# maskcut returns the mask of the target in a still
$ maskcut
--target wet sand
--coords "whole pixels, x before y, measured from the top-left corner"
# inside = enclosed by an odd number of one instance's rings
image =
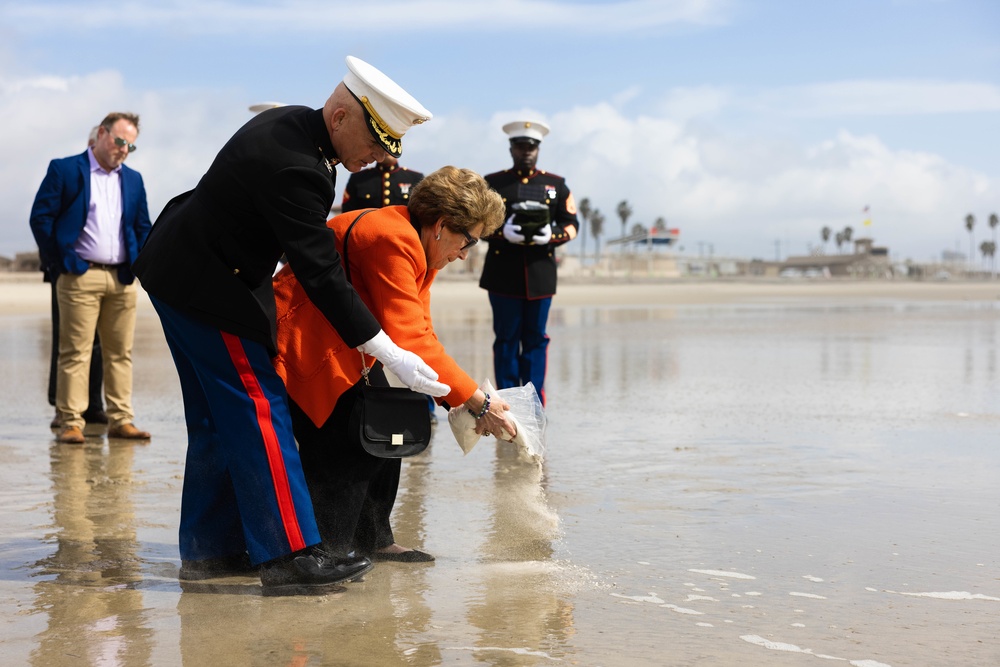
[[[137,424],[155,434],[149,445],[107,440],[98,429],[83,447],[56,445],[47,427],[48,287],[32,275],[0,279],[4,429],[1,440],[0,665],[46,665],[811,665],[823,660],[862,665],[1000,665],[1000,367],[1000,284],[685,282],[610,285],[562,282],[550,318],[547,454],[541,469],[488,440],[464,457],[443,422],[428,452],[405,463],[394,522],[399,542],[436,554],[434,565],[383,564],[342,593],[323,597],[262,598],[255,579],[233,578],[180,586],[176,537],[185,443],[179,388],[155,315],[145,303],[140,311],[135,358]],[[450,352],[477,378],[491,377],[489,305],[472,282],[440,279],[433,292],[435,327]]]

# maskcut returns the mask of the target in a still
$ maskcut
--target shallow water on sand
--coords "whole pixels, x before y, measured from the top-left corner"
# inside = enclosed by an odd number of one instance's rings
[[[0,316],[3,430],[0,436],[0,665],[83,665],[809,665],[825,658],[856,665],[1000,664],[1000,431],[999,302],[813,301],[798,299],[726,306],[560,306],[557,296],[550,321],[547,453],[541,469],[486,439],[464,458],[438,409],[441,422],[429,451],[406,462],[394,521],[398,541],[436,554],[434,565],[382,564],[344,592],[324,597],[262,598],[253,578],[178,584],[176,535],[185,443],[179,389],[155,316],[147,309],[140,315],[135,358],[137,424],[155,434],[147,446],[107,440],[98,432],[82,447],[56,446],[46,426],[52,414],[44,399],[49,347],[47,316]],[[477,380],[490,376],[491,332],[485,298],[480,308],[436,308],[437,334]]]

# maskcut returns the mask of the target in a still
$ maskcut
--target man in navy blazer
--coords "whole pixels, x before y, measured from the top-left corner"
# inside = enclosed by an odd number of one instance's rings
[[[128,155],[136,149],[139,119],[135,114],[114,112],[101,122],[95,144],[82,154],[51,161],[32,206],[30,224],[39,250],[42,266],[55,277],[60,319],[56,406],[62,427],[57,439],[60,443],[83,444],[84,412],[89,405],[89,369],[95,332],[99,334],[104,354],[105,396],[111,438],[150,439],[150,434],[134,427],[132,401],[132,352],[136,315],[137,289],[131,267],[151,228],[142,175],[123,164]]]

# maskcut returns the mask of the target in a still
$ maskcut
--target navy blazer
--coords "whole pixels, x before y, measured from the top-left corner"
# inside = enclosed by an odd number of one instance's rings
[[[73,246],[84,229],[91,197],[90,161],[87,150],[79,155],[52,160],[36,195],[30,214],[30,225],[39,249],[42,268],[54,278],[62,273],[84,274],[89,268],[88,262],[77,255]],[[122,164],[120,175],[122,206],[122,230],[126,255],[118,271],[119,280],[125,285],[135,281],[131,266],[150,231],[151,226],[143,180],[138,172]]]

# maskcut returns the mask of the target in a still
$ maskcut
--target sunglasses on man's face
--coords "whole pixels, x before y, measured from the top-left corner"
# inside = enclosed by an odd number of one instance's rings
[[[114,144],[118,147],[127,147],[129,153],[134,152],[138,147],[134,144],[130,143],[126,140],[122,138],[111,135],[113,139]]]

